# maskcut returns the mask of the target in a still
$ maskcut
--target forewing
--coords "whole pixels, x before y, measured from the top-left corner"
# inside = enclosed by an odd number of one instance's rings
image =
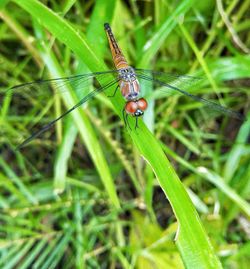
[[[57,121],[69,114],[68,109],[62,104],[61,95],[66,95],[70,93],[74,95],[76,101],[76,105],[70,109],[76,109],[100,92],[105,90],[113,85],[117,82],[117,71],[107,71],[73,76],[69,77],[44,80],[27,83],[15,86],[9,89],[0,92],[0,110],[2,110],[3,126],[1,132],[4,136],[9,131],[8,126],[8,122],[13,121],[10,125],[15,127],[11,134],[12,138],[20,143],[20,141],[24,141],[26,144],[52,127]],[[98,81],[108,74],[106,73],[114,73],[114,79],[101,86]]]
[[[208,109],[212,111],[216,111],[227,115],[233,118],[243,121],[246,119],[242,114],[232,110],[217,103],[218,102],[208,100],[202,97],[196,96],[188,91],[193,87],[197,87],[201,85],[204,81],[204,79],[198,77],[178,75],[170,74],[162,72],[156,72],[149,70],[135,69],[137,75],[139,79],[144,79],[142,80],[150,81],[156,86],[160,87],[160,91],[167,92],[172,91],[183,95],[189,97],[191,100],[203,103]]]
[[[204,79],[200,77],[185,75],[181,75],[163,72],[150,70],[143,69],[139,69],[135,68],[135,72],[138,77],[143,76],[141,77],[145,76],[152,79],[153,80],[158,80],[176,87],[180,87],[187,90],[191,88],[193,86],[201,85],[204,81]]]

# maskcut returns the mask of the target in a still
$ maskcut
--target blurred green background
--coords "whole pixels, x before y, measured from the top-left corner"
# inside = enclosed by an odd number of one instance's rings
[[[92,100],[75,114],[58,123],[55,128],[37,138],[20,151],[15,151],[16,145],[31,134],[31,128],[39,122],[45,124],[59,116],[65,107],[70,107],[71,97],[63,93],[51,95],[46,91],[16,99],[6,95],[6,89],[15,85],[31,81],[113,69],[112,59],[103,27],[104,22],[110,23],[122,51],[132,66],[179,74],[189,74],[203,78],[199,84],[185,84],[185,79],[180,80],[179,86],[194,94],[216,102],[248,116],[250,100],[250,1],[170,1],[166,0],[146,1],[88,1],[66,0],[62,1],[2,0],[0,4],[0,216],[0,268],[195,268],[192,264],[195,259],[185,248],[183,241],[176,246],[174,239],[177,231],[177,219],[184,225],[196,225],[193,219],[196,215],[186,203],[185,195],[177,189],[174,172],[159,158],[159,162],[166,170],[165,180],[176,189],[172,196],[169,188],[165,189],[160,178],[157,182],[154,166],[142,151],[158,156],[153,144],[142,135],[146,128],[140,120],[138,132],[126,130],[119,116],[124,103],[119,93],[113,99],[102,93]],[[211,243],[224,268],[237,268],[242,269],[250,267],[250,229],[249,214],[250,172],[249,119],[243,122],[207,108],[189,98],[144,82],[142,86],[150,106],[144,117],[144,122],[160,145],[187,191],[201,219],[202,224]],[[206,250],[197,230],[196,249]],[[197,268],[221,268],[205,262],[202,266],[197,262]],[[177,210],[173,211],[178,202],[183,206],[183,212]],[[41,13],[42,7],[47,7],[46,12]]]

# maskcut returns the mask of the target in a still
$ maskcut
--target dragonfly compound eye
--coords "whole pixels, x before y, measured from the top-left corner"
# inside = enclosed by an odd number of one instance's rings
[[[133,114],[137,111],[138,107],[137,102],[135,101],[128,101],[125,106],[125,109],[126,113],[131,114]]]
[[[144,98],[140,98],[137,102],[138,109],[142,110],[140,111],[145,111],[146,110],[148,105],[146,100]]]

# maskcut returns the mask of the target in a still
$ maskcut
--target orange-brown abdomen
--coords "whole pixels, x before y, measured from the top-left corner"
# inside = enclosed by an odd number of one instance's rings
[[[105,31],[107,35],[111,51],[113,60],[115,65],[116,69],[127,68],[129,67],[127,62],[118,45],[113,34],[109,24],[107,23],[104,24]]]

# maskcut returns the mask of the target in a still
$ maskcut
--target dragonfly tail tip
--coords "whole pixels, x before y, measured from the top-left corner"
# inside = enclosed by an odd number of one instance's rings
[[[107,29],[105,30],[110,29],[110,27],[109,23],[104,23],[104,28]]]

